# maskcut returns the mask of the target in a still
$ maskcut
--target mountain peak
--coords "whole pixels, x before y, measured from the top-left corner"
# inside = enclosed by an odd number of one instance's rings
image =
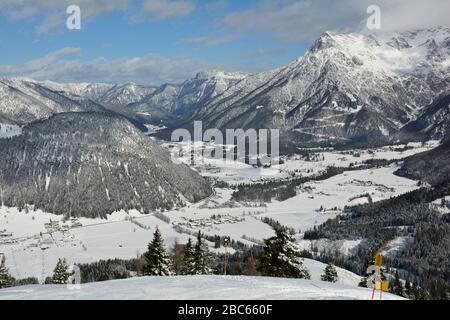
[[[335,38],[336,34],[333,32],[329,31],[325,31],[313,44],[310,50],[313,52],[320,51],[320,50],[329,48],[335,46],[337,43]]]
[[[215,78],[243,78],[247,75],[246,74],[238,72],[230,72],[222,70],[216,69],[212,69],[210,70],[202,71],[197,73],[195,77],[195,79],[199,80],[203,80]]]
[[[326,32],[321,35],[306,54],[288,65],[275,70],[248,77],[199,109],[194,116],[198,119],[202,119],[208,128],[280,128],[286,132],[286,139],[293,140],[322,143],[324,140],[342,143],[357,141],[385,141],[403,125],[416,117],[418,110],[429,104],[431,100],[448,90],[448,63],[449,59],[448,40],[445,27],[433,30],[412,32],[400,38],[397,34],[370,34]],[[397,42],[395,46],[391,42],[396,36]]]

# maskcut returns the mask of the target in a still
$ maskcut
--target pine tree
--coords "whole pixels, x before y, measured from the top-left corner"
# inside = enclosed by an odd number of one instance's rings
[[[322,275],[321,278],[322,281],[325,281],[334,283],[338,281],[338,276],[336,268],[331,264],[328,264],[325,269],[325,274]]]
[[[67,284],[71,275],[68,271],[69,267],[67,263],[66,259],[58,259],[58,261],[53,273],[52,279],[52,283],[55,284]]]
[[[405,297],[409,299],[414,299],[414,295],[412,286],[408,276],[405,281]]]
[[[0,263],[0,289],[5,288],[10,286],[12,282],[12,279],[10,275],[9,276],[9,271],[5,264],[6,260],[4,256],[3,256]]]
[[[184,275],[190,275],[194,274],[194,261],[193,257],[194,255],[194,251],[191,238],[189,238],[187,243],[184,247],[183,252],[183,257],[181,270],[181,274]]]
[[[251,276],[257,276],[257,272],[255,262],[253,255],[249,257],[248,262],[248,275]]]
[[[367,283],[368,279],[367,277],[362,277],[359,283],[358,282],[358,287],[362,287],[366,288],[368,287]]]
[[[393,280],[391,280],[390,287],[390,292],[399,296],[404,296],[404,292],[403,285],[402,285],[398,271],[397,272],[396,270],[395,275]]]
[[[144,255],[145,263],[143,269],[143,274],[147,276],[167,276],[171,275],[170,260],[168,255],[165,250],[163,242],[162,236],[158,228],[156,228],[153,238],[152,242],[150,242],[148,246],[148,251]]]
[[[174,274],[178,275],[181,274],[181,270],[183,265],[183,245],[179,244],[177,240],[175,240],[175,242],[171,250],[171,259],[172,267]]]
[[[415,281],[413,281],[411,291],[411,299],[418,300],[417,298],[418,296],[418,290],[417,285]]]
[[[197,242],[194,248],[193,253],[193,274],[199,275],[202,274],[212,274],[213,270],[214,259],[212,255],[209,250],[207,243],[203,240],[200,230],[197,235]]]
[[[415,300],[428,300],[430,297],[429,293],[424,289],[420,287],[417,287],[416,292]]]
[[[264,240],[265,245],[264,250],[259,259],[257,270],[264,276],[294,278],[304,278],[309,279],[310,275],[308,271],[300,260],[300,255],[299,251],[295,246],[293,242],[294,240],[292,236],[288,234],[285,228],[274,226],[275,236]]]

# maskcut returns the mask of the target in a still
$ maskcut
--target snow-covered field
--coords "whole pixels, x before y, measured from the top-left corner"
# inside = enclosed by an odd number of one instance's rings
[[[310,176],[322,172],[330,166],[339,167],[349,167],[352,163],[354,166],[361,165],[364,161],[381,159],[390,160],[399,160],[406,157],[433,149],[439,145],[439,141],[429,141],[423,145],[420,143],[410,143],[406,145],[387,146],[373,149],[356,149],[349,151],[335,151],[328,149],[309,149],[313,154],[309,160],[300,155],[296,155],[288,157],[282,157],[283,163],[268,168],[256,167],[240,162],[217,159],[209,156],[196,158],[193,167],[204,176],[224,181],[230,184],[250,183],[261,181],[288,178],[294,176]],[[183,142],[179,143],[170,142],[162,144],[171,151],[181,163],[182,162],[191,165],[191,149],[195,147],[196,155],[199,151],[204,149],[203,154],[209,155],[216,145],[207,143],[197,142],[193,144]]]
[[[350,171],[323,181],[307,183],[297,190],[297,196],[282,202],[276,201],[262,205],[247,203],[243,204],[231,201],[232,190],[217,188],[214,195],[198,203],[179,209],[162,213],[170,220],[169,224],[153,215],[144,216],[136,211],[114,213],[108,220],[80,218],[62,222],[62,217],[30,208],[21,212],[14,208],[0,207],[0,252],[7,257],[6,263],[15,278],[36,277],[41,281],[52,274],[58,258],[66,258],[70,264],[94,262],[101,259],[118,258],[129,259],[144,253],[157,225],[165,238],[166,247],[170,247],[176,239],[183,244],[199,230],[208,235],[228,236],[243,243],[251,245],[273,235],[271,227],[260,220],[264,217],[269,217],[297,230],[298,244],[303,248],[309,249],[313,247],[337,249],[344,253],[350,253],[359,241],[334,243],[303,241],[301,234],[306,230],[324,222],[340,213],[344,206],[368,201],[367,194],[375,201],[388,198],[417,188],[417,182],[393,175],[398,166],[393,163],[391,166],[369,170]],[[422,145],[411,145],[412,149],[396,151],[391,147],[361,151],[356,154],[346,154],[330,151],[318,153],[315,162],[293,157],[287,160],[284,168],[257,169],[243,164],[237,164],[233,167],[217,167],[216,177],[221,180],[248,181],[250,171],[255,170],[262,171],[275,178],[285,177],[286,171],[297,170],[298,174],[307,175],[311,170],[318,172],[330,165],[341,166],[371,158],[384,159],[397,159],[432,148],[433,144]],[[397,248],[400,242],[392,246]]]
[[[356,287],[360,277],[350,272],[337,268],[339,281],[335,283],[324,282],[320,280],[320,276],[324,271],[325,265],[316,261],[305,259],[304,264],[311,272],[311,280],[291,279],[259,277],[229,276],[206,276],[146,277],[84,284],[78,289],[68,287],[64,285],[36,285],[12,288],[0,290],[0,300],[13,299],[112,299],[123,300],[130,299],[153,300],[175,299],[184,300],[209,300],[213,299],[236,300],[262,300],[266,299],[283,300],[287,299],[298,300],[370,300],[372,291],[369,289]],[[401,298],[392,294],[383,293],[383,300],[396,300]]]

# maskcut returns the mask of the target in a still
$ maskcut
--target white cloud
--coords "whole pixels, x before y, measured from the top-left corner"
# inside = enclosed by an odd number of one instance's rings
[[[141,57],[127,58],[123,58],[111,60],[100,58],[88,61],[81,61],[77,59],[69,59],[68,56],[81,53],[79,48],[64,48],[37,59],[31,60],[23,66],[9,65],[0,66],[0,75],[8,77],[24,76],[39,80],[51,80],[61,82],[99,82],[120,83],[133,82],[158,85],[162,83],[179,83],[195,75],[197,72],[214,68],[206,62],[185,57],[180,57],[169,59],[153,54],[149,54]]]
[[[369,5],[375,4],[381,7],[382,31],[391,31],[429,27],[439,25],[448,25],[448,14],[450,10],[450,0],[429,0],[425,1],[419,0],[326,0],[263,0],[259,5],[246,11],[231,13],[220,22],[220,26],[238,32],[246,31],[269,34],[275,39],[287,42],[295,42],[303,40],[312,40],[326,30],[349,31],[355,31],[363,27],[368,16],[366,12]]]
[[[194,11],[196,6],[194,1],[190,0],[145,0],[142,9],[141,16],[150,15],[151,19],[156,21],[160,21],[178,17],[182,17],[188,15]]]
[[[0,13],[15,21],[23,21],[28,22],[38,20],[40,25],[36,28],[40,32],[49,32],[65,28],[66,26],[65,21],[67,17],[66,9],[69,5],[76,4],[80,7],[83,22],[89,21],[95,17],[110,13],[119,10],[124,10],[129,7],[131,0],[45,0],[0,0]]]
[[[58,59],[63,57],[81,53],[81,49],[72,47],[66,47],[55,52],[50,53],[43,57],[32,60],[26,63],[26,67],[25,68],[28,73],[38,72],[45,69],[50,68],[55,63],[57,63]]]

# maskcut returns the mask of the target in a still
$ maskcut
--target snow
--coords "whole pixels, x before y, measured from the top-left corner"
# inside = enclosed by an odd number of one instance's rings
[[[315,250],[318,252],[325,252],[329,254],[333,254],[338,251],[341,255],[348,256],[352,255],[354,251],[361,242],[363,240],[342,240],[332,241],[328,239],[310,240],[305,240],[301,238],[296,242],[301,250],[306,250],[311,251]]]
[[[416,117],[421,110],[446,91],[447,86],[449,54],[447,40],[450,34],[450,29],[445,27],[407,33],[375,34],[338,34],[331,32],[324,33],[305,54],[294,62],[275,70],[246,77],[219,96],[202,105],[195,114],[196,120],[204,120],[207,127],[236,128],[241,126],[244,118],[247,126],[260,127],[273,127],[285,130],[293,130],[305,134],[314,142],[336,140],[340,142],[347,142],[367,133],[376,132],[388,136]],[[274,115],[261,118],[257,106],[264,103],[265,112]],[[330,115],[336,118],[325,124],[314,125]],[[439,87],[429,84],[434,81],[443,85]],[[366,118],[364,111],[369,111],[371,121]],[[374,101],[373,97],[383,97],[381,101]],[[336,84],[330,92],[329,83]]]
[[[312,279],[310,280],[318,282],[321,281],[321,277],[324,273],[327,265],[321,262],[315,260],[309,259],[302,259],[303,264],[308,270]],[[338,279],[336,283],[341,285],[345,285],[353,287],[357,287],[360,281],[361,281],[361,277],[356,274],[341,268],[335,267],[338,275]]]
[[[63,285],[33,285],[0,290],[0,300],[19,300],[23,299],[36,300],[74,300],[78,299],[91,300],[174,300],[209,300],[213,299],[230,300],[371,300],[371,289],[357,287],[352,285],[341,283],[332,283],[315,280],[291,279],[260,277],[230,276],[176,276],[172,277],[147,277],[83,284],[77,289],[71,289]],[[383,296],[383,300],[404,300],[404,299],[386,292]]]
[[[392,257],[393,256],[406,245],[409,243],[413,242],[414,238],[410,236],[405,236],[407,237],[398,237],[388,243],[385,247],[381,252],[384,256]]]
[[[22,133],[22,127],[17,125],[6,124],[0,123],[0,139],[7,138],[9,138],[23,134]]]
[[[374,202],[417,189],[416,181],[398,177],[393,174],[399,166],[394,164],[388,167],[366,170],[349,171],[326,180],[306,183],[297,190],[297,196],[282,202],[274,200],[268,204],[231,202],[232,190],[217,188],[212,196],[200,202],[162,213],[171,220],[167,223],[152,215],[143,215],[136,210],[115,212],[107,220],[82,218],[62,222],[62,217],[30,208],[27,213],[19,211],[15,208],[0,207],[0,231],[11,233],[11,237],[0,238],[0,250],[7,258],[6,262],[13,276],[20,278],[35,276],[41,281],[51,274],[58,258],[66,258],[70,264],[94,262],[103,259],[117,258],[130,259],[144,252],[156,227],[160,227],[167,249],[177,240],[183,244],[200,230],[207,235],[229,236],[233,239],[252,246],[273,235],[272,228],[260,220],[267,216],[295,229],[298,246],[305,249],[336,250],[345,255],[350,254],[360,241],[329,242],[321,240],[313,242],[304,241],[301,236],[303,232],[341,213],[344,206],[369,201],[360,195],[370,194]],[[438,142],[424,144],[409,144],[407,149],[397,146],[347,152],[318,149],[315,153],[317,160],[308,161],[297,155],[285,159],[285,164],[268,168],[254,168],[242,163],[207,159],[194,168],[203,175],[232,183],[247,182],[251,183],[263,179],[283,179],[293,174],[305,176],[321,172],[331,165],[344,167],[370,159],[398,159],[434,148]],[[51,221],[60,227],[50,231],[45,225]],[[222,252],[224,248],[218,248],[216,252]],[[211,251],[214,244],[210,243]],[[126,171],[127,165],[123,164]]]
[[[9,239],[13,243],[7,243],[8,239],[0,240],[0,252],[4,252],[7,258],[7,264],[12,274],[17,277],[36,276],[41,280],[51,274],[58,258],[66,257],[69,263],[86,263],[116,257],[124,259],[130,259],[145,251],[156,226],[160,228],[168,248],[176,239],[181,243],[186,243],[188,238],[200,230],[205,234],[227,236],[250,245],[255,244],[251,239],[261,240],[273,235],[272,228],[261,221],[261,217],[270,217],[287,226],[303,231],[334,217],[341,212],[329,209],[333,207],[343,208],[354,194],[370,193],[375,201],[414,189],[416,185],[415,181],[393,176],[394,167],[348,172],[321,182],[309,183],[305,185],[314,188],[307,192],[301,192],[295,197],[283,202],[274,201],[263,207],[251,207],[241,204],[231,208],[226,205],[231,196],[231,191],[226,189],[216,189],[216,194],[209,199],[184,208],[163,213],[171,220],[169,225],[153,215],[143,216],[136,211],[115,213],[106,220],[82,218],[78,220],[83,226],[62,231],[56,230],[49,234],[43,225],[51,220],[63,224],[61,217],[39,211],[20,214],[15,208],[0,208],[0,225],[14,235]],[[176,232],[173,227],[186,223],[186,219],[190,219],[194,222],[192,227],[181,226],[188,229],[190,234]],[[215,223],[206,223],[202,226],[201,221],[211,219],[214,214],[225,217]],[[147,229],[133,223],[128,217],[132,217]],[[385,190],[380,184],[386,184],[395,190]],[[365,180],[373,182],[364,186],[358,181]],[[44,242],[48,248],[45,250],[39,249]],[[325,212],[319,212],[320,205],[325,208]]]
[[[147,129],[146,135],[150,135],[155,133],[161,130],[162,130],[167,128],[163,125],[159,125],[145,124],[145,126]],[[149,116],[151,115],[149,114],[148,114]]]

